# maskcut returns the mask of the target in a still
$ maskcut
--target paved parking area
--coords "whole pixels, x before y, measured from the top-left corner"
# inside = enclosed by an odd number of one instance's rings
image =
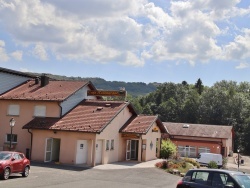
[[[44,188],[70,188],[68,187],[75,188],[81,187],[92,188],[100,187],[107,188],[105,187],[112,188],[157,188],[175,188],[177,183],[181,178],[177,176],[167,173],[162,170],[153,167],[154,160],[149,163],[136,163],[130,162],[125,165],[119,164],[108,165],[104,168],[105,165],[101,165],[94,168],[86,168],[78,166],[70,166],[50,164],[44,164],[40,163],[33,164],[31,169],[30,176],[26,178],[23,178],[19,175],[13,176],[7,181],[0,180],[0,187],[13,188],[18,188],[22,187],[29,188],[37,188],[35,187]]]

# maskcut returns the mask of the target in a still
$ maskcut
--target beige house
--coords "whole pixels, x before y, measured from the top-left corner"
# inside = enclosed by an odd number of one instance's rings
[[[212,125],[200,124],[191,124],[179,123],[163,122],[167,132],[167,134],[163,134],[163,139],[170,138],[173,143],[178,147],[178,151],[181,156],[197,157],[198,154],[204,152],[219,153],[226,157],[233,149],[233,127],[231,126]]]
[[[87,90],[95,89],[91,82],[86,82],[64,81],[53,81],[49,80],[47,76],[42,76],[41,79],[37,78],[30,79],[8,91],[0,95],[0,147],[1,150],[10,150],[10,136],[11,131],[10,127],[9,122],[12,117],[14,118],[16,122],[13,128],[12,141],[11,149],[14,150],[20,151],[24,153],[30,152],[31,148],[31,134],[30,130],[23,130],[22,127],[36,117],[54,117],[58,118],[62,116],[70,110],[80,102],[83,98],[87,98]]]
[[[35,118],[22,128],[32,130],[33,141],[32,144],[32,160],[43,161],[48,162],[53,161],[57,161],[68,164],[85,164],[89,166],[94,166],[97,164],[103,164],[127,160],[145,161],[155,159],[160,155],[156,151],[157,146],[159,152],[161,134],[161,130],[165,131],[163,125],[159,120],[157,116],[137,116],[130,103],[126,102],[91,100],[84,100],[67,114],[61,118]]]
[[[20,151],[24,153],[33,160],[48,162],[55,161],[70,164],[85,164],[91,166],[98,164],[104,164],[118,161],[129,160],[145,161],[155,159],[159,156],[161,133],[166,131],[157,116],[138,116],[129,102],[117,101],[103,101],[94,96],[88,96],[87,91],[92,90],[96,90],[91,82],[77,81],[65,81],[51,80],[44,75],[41,78],[29,76],[15,71],[4,71],[0,75],[1,78],[7,78],[0,85],[0,120],[0,150],[13,150]],[[9,122],[12,117],[16,122],[11,135]],[[10,145],[10,137],[12,134],[12,142]],[[7,86],[9,82],[13,87]]]

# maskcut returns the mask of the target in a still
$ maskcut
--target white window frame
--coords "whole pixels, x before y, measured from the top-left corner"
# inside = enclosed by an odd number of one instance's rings
[[[20,112],[20,105],[14,104],[10,104],[8,108],[8,115],[15,116],[19,116]]]
[[[34,108],[34,116],[37,117],[46,117],[46,106],[44,105],[36,105]]]
[[[18,137],[17,139],[18,135],[16,134],[12,134],[13,135],[11,136],[15,138],[16,136],[16,140],[15,141],[13,138],[12,143],[17,143]],[[10,143],[10,140],[8,140],[8,135],[9,135],[10,138],[11,134],[7,134],[6,135],[6,140],[5,138],[6,142],[6,143]]]

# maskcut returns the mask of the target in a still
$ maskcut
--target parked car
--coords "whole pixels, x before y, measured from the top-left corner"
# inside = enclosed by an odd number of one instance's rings
[[[184,177],[178,183],[176,188],[228,188],[250,188],[250,174],[245,174],[242,172],[237,171],[233,171],[218,169],[193,169],[188,171]]]
[[[4,180],[7,180],[12,173],[21,173],[23,177],[27,177],[29,175],[30,167],[30,161],[26,158],[24,154],[19,152],[4,151],[0,151],[0,178]]]
[[[196,161],[200,163],[202,165],[206,166],[210,163],[209,162],[213,161],[216,162],[216,163],[219,168],[222,167],[223,163],[222,165],[223,161],[222,156],[221,154],[209,153],[200,153],[197,158]]]

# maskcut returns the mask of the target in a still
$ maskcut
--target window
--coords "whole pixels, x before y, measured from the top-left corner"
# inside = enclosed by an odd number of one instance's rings
[[[109,150],[109,140],[106,140],[106,150]]]
[[[210,148],[206,147],[199,147],[198,149],[198,153],[210,153]]]
[[[114,139],[112,139],[111,142],[111,148],[109,149],[114,150]]]
[[[8,115],[17,116],[19,115],[20,110],[20,106],[19,105],[15,105],[11,104],[13,105],[9,105],[8,110]]]
[[[14,154],[13,158],[16,160],[21,160],[22,158],[23,157],[19,154]]]
[[[207,185],[208,175],[209,177],[209,172],[201,171],[199,172],[194,172],[191,179],[192,179],[193,182],[200,184]]]
[[[46,106],[38,105],[36,107],[35,105],[34,116],[39,117],[45,117],[46,115]]]
[[[17,143],[17,134],[12,134],[12,140],[11,138],[11,134],[7,134],[6,138],[6,142],[10,142],[11,139],[12,141],[12,143]]]

